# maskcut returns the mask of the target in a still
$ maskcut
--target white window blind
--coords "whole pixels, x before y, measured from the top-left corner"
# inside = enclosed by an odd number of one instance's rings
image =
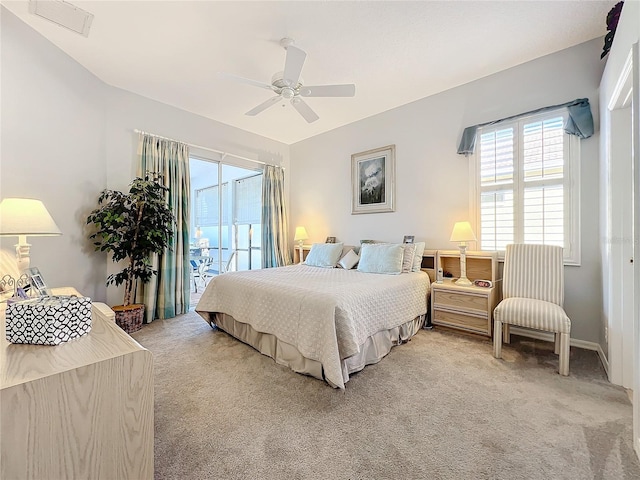
[[[514,196],[512,190],[504,190],[500,191],[496,191],[482,192],[480,200],[480,228],[481,250],[505,250],[507,244],[514,243]]]
[[[250,177],[239,179],[235,181],[235,223],[239,225],[246,224],[260,224],[262,212],[262,174],[258,174]]]
[[[564,120],[562,116],[555,116],[547,119],[524,124],[523,139],[524,143],[523,154],[524,191],[523,204],[523,213],[524,243],[538,243],[565,246],[563,177],[564,169],[564,138],[565,134],[563,128]]]
[[[196,225],[200,227],[214,226],[218,226],[219,221],[219,202],[218,185],[214,185],[195,190],[195,207]],[[222,183],[222,189],[223,207],[223,219],[222,224],[228,224],[228,208],[225,207],[225,200],[228,194],[228,183]]]
[[[564,246],[566,263],[579,263],[578,204],[578,182],[575,177],[578,171],[579,144],[563,131],[567,111],[563,109],[482,128],[478,130],[479,145],[476,151],[476,168],[474,182],[476,194],[476,206],[480,249],[503,251],[508,243],[537,243]]]

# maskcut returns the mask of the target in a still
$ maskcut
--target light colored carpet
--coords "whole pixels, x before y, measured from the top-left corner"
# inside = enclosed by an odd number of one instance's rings
[[[344,392],[332,389],[322,381],[294,373],[223,332],[213,330],[195,313],[149,324],[133,336],[155,355],[155,472],[158,479],[479,479],[640,479],[640,465],[632,448],[632,408],[625,391],[608,383],[595,352],[571,348],[571,377],[559,377],[551,344],[513,336],[515,343],[503,349],[504,361],[493,359],[490,341],[441,330],[419,332],[409,343],[393,349],[385,359],[352,376]]]

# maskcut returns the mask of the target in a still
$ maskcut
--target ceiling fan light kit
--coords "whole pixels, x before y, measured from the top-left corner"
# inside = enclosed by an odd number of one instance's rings
[[[271,85],[258,81],[226,73],[219,74],[224,78],[262,88],[271,90],[277,94],[244,114],[254,116],[283,100],[289,100],[292,105],[309,124],[320,118],[301,97],[355,97],[355,84],[303,86],[303,81],[300,76],[307,54],[302,50],[294,45],[293,39],[283,38],[279,43],[286,50],[285,69],[276,73],[272,76]]]

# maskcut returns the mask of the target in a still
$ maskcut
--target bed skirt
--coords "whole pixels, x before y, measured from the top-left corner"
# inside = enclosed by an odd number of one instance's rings
[[[237,321],[232,316],[222,313],[200,312],[208,323],[216,326],[234,337],[258,350],[259,352],[272,358],[280,365],[288,366],[293,371],[327,381],[332,387],[338,388],[324,378],[322,364],[318,361],[310,359],[304,357],[295,346],[281,341],[271,334],[256,331],[251,325]],[[360,348],[360,352],[341,361],[343,381],[347,383],[350,374],[361,370],[367,365],[377,363],[390,352],[391,348],[407,341],[421,329],[426,317],[422,315],[391,329],[378,332],[367,338]]]

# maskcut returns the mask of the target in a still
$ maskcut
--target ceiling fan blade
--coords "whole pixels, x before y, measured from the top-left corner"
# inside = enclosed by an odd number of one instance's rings
[[[309,124],[319,119],[319,116],[310,108],[306,102],[300,98],[294,97],[291,101],[291,103],[294,107],[302,116]]]
[[[265,83],[243,77],[228,73],[224,72],[218,72],[217,76],[220,78],[247,84],[271,90],[273,90],[273,86]]]
[[[286,49],[286,55],[285,66],[283,74],[283,81],[289,86],[294,86],[298,84],[300,76],[306,57],[306,53],[302,50],[290,44]]]
[[[300,95],[307,97],[351,97],[355,96],[355,84],[344,84],[342,85],[331,85],[309,86],[303,86],[300,90]]]
[[[254,116],[279,102],[281,98],[280,94],[272,97],[266,101],[257,106],[251,110],[245,113],[245,115]]]

